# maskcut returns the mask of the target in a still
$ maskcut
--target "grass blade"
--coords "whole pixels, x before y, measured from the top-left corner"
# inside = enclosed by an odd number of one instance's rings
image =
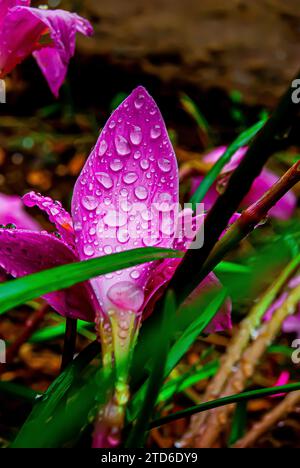
[[[89,279],[98,276],[147,262],[167,258],[181,257],[183,253],[171,249],[149,248],[140,248],[127,251],[85,261],[73,263],[57,267],[7,282],[0,285],[0,314],[1,314],[23,303],[52,292],[67,288],[75,284]]]
[[[300,390],[300,382],[295,383],[281,386],[249,391],[210,401],[199,405],[193,406],[185,410],[180,411],[169,415],[163,418],[157,419],[151,422],[149,429],[160,426],[191,415],[209,410],[223,406],[250,400],[257,399],[269,396],[280,393],[288,393]]]

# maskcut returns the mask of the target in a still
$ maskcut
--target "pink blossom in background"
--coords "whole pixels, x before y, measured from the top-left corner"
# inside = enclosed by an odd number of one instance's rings
[[[61,10],[50,10],[43,8],[30,8],[30,0],[0,0],[0,78],[4,78],[9,73],[20,63],[30,55],[33,54],[54,95],[58,96],[59,90],[66,77],[69,62],[75,52],[76,34],[80,33],[86,36],[92,35],[93,29],[89,22],[76,14]]]
[[[110,254],[140,247],[154,246],[186,250],[192,240],[184,236],[175,236],[177,221],[183,215],[177,211],[178,199],[178,171],[176,157],[163,120],[157,105],[144,88],[138,87],[114,112],[106,124],[74,187],[71,216],[59,203],[30,191],[23,199],[27,206],[37,206],[48,214],[50,221],[54,224],[58,235],[19,229],[0,229],[0,265],[8,272],[18,277],[58,265]],[[100,316],[107,316],[111,309],[122,316],[128,312],[147,315],[151,312],[153,304],[160,295],[172,277],[181,259],[166,259],[148,263],[96,278],[66,290],[48,294],[45,298],[57,312],[65,316],[93,321]],[[209,331],[222,330],[231,325],[230,316],[231,304],[228,300],[214,321]],[[210,274],[198,288],[199,293],[208,288],[221,287],[215,275]],[[152,236],[148,226],[158,226],[156,239]],[[132,232],[139,234],[133,238]]]
[[[23,229],[27,229],[37,231],[41,230],[39,224],[25,211],[23,202],[21,198],[17,196],[6,195],[0,193],[0,224],[4,226],[10,224],[14,225],[19,228]]]
[[[282,371],[278,379],[274,385],[274,387],[277,387],[285,385],[289,383],[290,377],[290,373],[287,371]],[[275,394],[270,396],[270,398],[276,398],[281,397],[286,395],[283,393],[278,393],[280,394]]]
[[[255,179],[249,192],[241,203],[241,208],[247,207],[255,202],[280,179],[278,176],[268,169],[264,168],[259,176]],[[297,202],[296,197],[291,190],[281,198],[273,208],[269,211],[269,215],[278,219],[287,220],[293,215]],[[222,178],[226,180],[226,178],[231,172],[235,170],[245,155],[248,147],[242,147],[233,156],[230,161],[223,169],[218,183],[222,184]],[[221,146],[208,153],[203,159],[204,162],[212,164],[219,160],[226,150],[226,146]],[[211,187],[204,199],[205,207],[208,210],[215,202],[219,195],[217,183]],[[194,193],[205,176],[195,176],[192,181],[192,193]]]

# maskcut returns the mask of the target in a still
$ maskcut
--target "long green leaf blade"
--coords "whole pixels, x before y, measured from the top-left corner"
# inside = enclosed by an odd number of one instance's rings
[[[70,287],[77,283],[87,280],[91,278],[123,269],[143,263],[166,258],[173,258],[183,256],[182,252],[170,249],[154,248],[141,248],[80,262],[73,263],[57,267],[7,282],[0,285],[0,314],[1,314],[23,303],[49,293]]]

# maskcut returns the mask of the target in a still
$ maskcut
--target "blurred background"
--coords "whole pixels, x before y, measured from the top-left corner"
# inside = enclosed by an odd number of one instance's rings
[[[197,131],[197,124],[182,108],[180,96],[183,92],[193,99],[211,128],[215,145],[231,141],[238,131],[256,121],[264,108],[272,108],[289,80],[296,73],[299,61],[300,39],[300,13],[297,0],[264,0],[248,2],[241,0],[184,0],[143,0],[111,0],[106,2],[101,0],[48,0],[48,8],[63,8],[80,13],[91,21],[96,31],[93,38],[78,37],[76,54],[69,69],[68,78],[57,101],[53,97],[33,58],[29,58],[13,72],[7,80],[7,105],[0,105],[0,192],[22,194],[30,188],[50,193],[54,198],[62,198],[66,204],[74,178],[78,174],[87,155],[110,112],[136,85],[141,84],[147,87],[159,104],[170,130],[174,129],[174,137],[181,148],[194,151],[204,150]],[[44,5],[46,2],[33,1],[34,6]]]

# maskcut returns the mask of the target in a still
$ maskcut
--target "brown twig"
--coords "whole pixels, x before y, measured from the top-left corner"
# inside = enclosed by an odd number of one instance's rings
[[[300,391],[296,391],[286,396],[283,401],[272,410],[263,417],[260,422],[256,423],[247,434],[234,445],[233,448],[246,448],[253,445],[259,437],[265,433],[277,423],[286,417],[290,413],[294,410],[295,406],[300,403]]]
[[[224,397],[243,390],[246,386],[248,380],[253,374],[256,367],[269,344],[273,341],[280,331],[283,321],[294,312],[297,305],[300,300],[300,285],[290,292],[283,305],[276,310],[272,318],[268,323],[264,324],[255,342],[245,351],[239,364],[233,373],[220,397]],[[204,425],[198,431],[190,441],[190,446],[200,448],[208,448],[212,446],[225,426],[229,416],[233,409],[232,405],[227,407],[219,408],[211,411]]]

